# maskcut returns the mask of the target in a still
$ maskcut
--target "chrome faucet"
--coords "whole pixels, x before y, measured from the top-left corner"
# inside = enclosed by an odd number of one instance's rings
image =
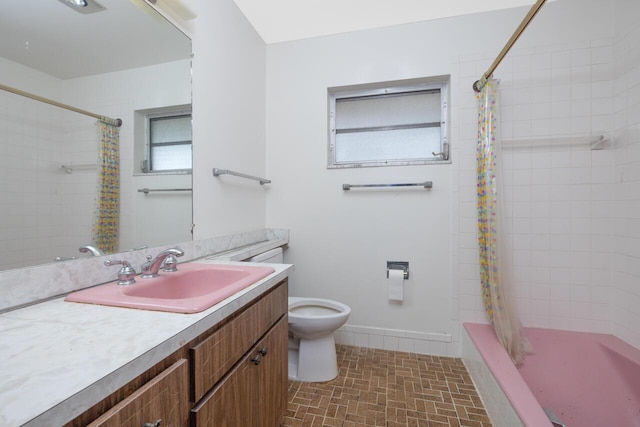
[[[151,278],[159,276],[158,272],[163,263],[167,258],[172,257],[180,257],[184,255],[184,251],[177,247],[163,250],[154,258],[147,256],[147,261],[141,267],[141,278]]]
[[[122,266],[118,273],[118,285],[127,285],[134,284],[135,280],[136,272],[127,261],[123,260],[106,260],[104,263],[105,266],[122,265]]]
[[[94,256],[102,256],[106,254],[100,249],[93,246],[88,245],[84,245],[79,248],[80,253],[90,253]]]

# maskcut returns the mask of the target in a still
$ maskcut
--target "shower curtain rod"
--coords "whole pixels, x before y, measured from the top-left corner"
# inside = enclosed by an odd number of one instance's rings
[[[119,127],[123,124],[121,119],[114,119],[109,117],[96,114],[65,104],[55,101],[33,94],[1,84],[0,85],[0,89],[9,92],[38,101],[58,107],[95,118],[102,122]]]
[[[481,78],[473,83],[473,88],[475,92],[480,92],[492,75],[495,70],[529,24],[533,19],[540,9],[546,2],[546,0],[537,0],[535,4],[531,8],[528,13],[517,28],[502,50],[498,55],[487,71],[483,74]]]

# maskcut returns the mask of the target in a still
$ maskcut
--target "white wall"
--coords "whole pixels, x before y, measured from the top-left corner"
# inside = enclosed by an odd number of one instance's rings
[[[291,295],[328,297],[348,303],[353,311],[343,341],[360,345],[458,355],[459,320],[481,319],[475,228],[475,146],[476,124],[475,100],[470,84],[481,76],[527,11],[521,8],[510,10],[271,45],[267,46],[267,170],[274,182],[267,201],[267,225],[291,228],[292,244],[285,259],[297,266],[290,282]],[[450,74],[452,165],[326,170],[327,114],[327,87],[424,77]],[[539,126],[531,112],[533,99],[540,99],[534,87],[543,86],[546,100],[537,102],[551,106],[551,70],[539,71],[533,60],[539,46],[550,60],[553,49],[571,55],[572,49],[591,48],[591,39],[597,43],[612,36],[612,2],[567,1],[548,4],[518,43],[522,61],[511,58],[501,67],[511,99],[504,113],[518,136],[528,136]],[[387,260],[409,260],[412,277],[405,284],[405,300],[400,306],[386,300],[385,264]],[[341,183],[414,182],[431,179],[435,187],[430,191],[342,192]],[[571,118],[548,116],[546,129],[539,137],[561,130],[563,134],[583,134],[592,130],[579,127],[592,117],[591,111],[573,127],[563,128],[558,124]],[[532,191],[533,180],[516,182],[528,187],[509,190],[513,201],[521,200],[515,195]],[[531,304],[531,293],[519,296],[526,311]],[[452,344],[442,344],[448,334],[452,336]],[[530,284],[528,280],[521,288],[526,291]],[[405,337],[418,337],[426,340],[409,340]]]
[[[612,313],[613,333],[640,349],[640,32],[637,23],[640,18],[640,3],[632,0],[616,0],[616,31],[614,47],[615,53],[615,144],[615,174],[616,188],[614,204],[612,279]]]
[[[265,176],[265,44],[231,0],[222,0],[213,2],[199,2],[193,5],[197,15],[196,30],[193,40],[193,112],[194,134],[194,238],[201,239],[234,231],[263,228],[265,224],[265,202],[269,186],[261,186],[257,182],[226,175],[216,179],[211,175],[214,167],[228,169],[255,176]]]
[[[267,65],[267,171],[274,181],[267,203],[267,224],[285,224],[291,231],[292,244],[286,253],[285,261],[295,264],[296,269],[290,279],[290,294],[334,299],[348,304],[352,309],[349,326],[430,333],[449,333],[453,332],[451,302],[451,259],[450,252],[452,175],[450,165],[327,170],[327,88],[331,87],[428,76],[453,74],[453,59],[444,46],[430,46],[429,41],[445,28],[445,21],[439,21],[429,25],[412,25],[269,45]],[[405,283],[405,301],[401,304],[387,301],[386,264],[388,260],[410,262],[410,278]],[[343,192],[342,184],[420,182],[433,180],[433,190],[423,189]],[[359,335],[345,338],[355,345],[374,346],[399,346],[400,337]],[[432,50],[434,56],[416,55],[417,51]],[[454,123],[451,134],[456,135]]]

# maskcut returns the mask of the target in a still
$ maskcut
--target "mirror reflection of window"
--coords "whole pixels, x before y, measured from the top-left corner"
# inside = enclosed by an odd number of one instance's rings
[[[170,115],[158,117],[149,117],[149,158],[148,171],[151,172],[177,170],[191,170],[192,166],[192,133],[191,114],[181,114],[177,115]]]

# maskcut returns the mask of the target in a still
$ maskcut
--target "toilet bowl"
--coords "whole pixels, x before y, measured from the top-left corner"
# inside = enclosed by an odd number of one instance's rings
[[[338,373],[334,335],[334,331],[341,327],[347,320],[351,311],[349,306],[332,300],[317,298],[307,298],[289,297],[288,318],[290,336],[289,343],[289,379],[300,381],[322,382],[334,379]]]
[[[334,379],[338,373],[334,334],[347,320],[351,311],[350,307],[339,302],[326,299],[314,298],[289,297],[288,304],[289,341],[288,346],[288,377],[292,380],[315,382],[322,382]],[[248,261],[254,262],[283,263],[282,248],[277,248],[251,257]]]

